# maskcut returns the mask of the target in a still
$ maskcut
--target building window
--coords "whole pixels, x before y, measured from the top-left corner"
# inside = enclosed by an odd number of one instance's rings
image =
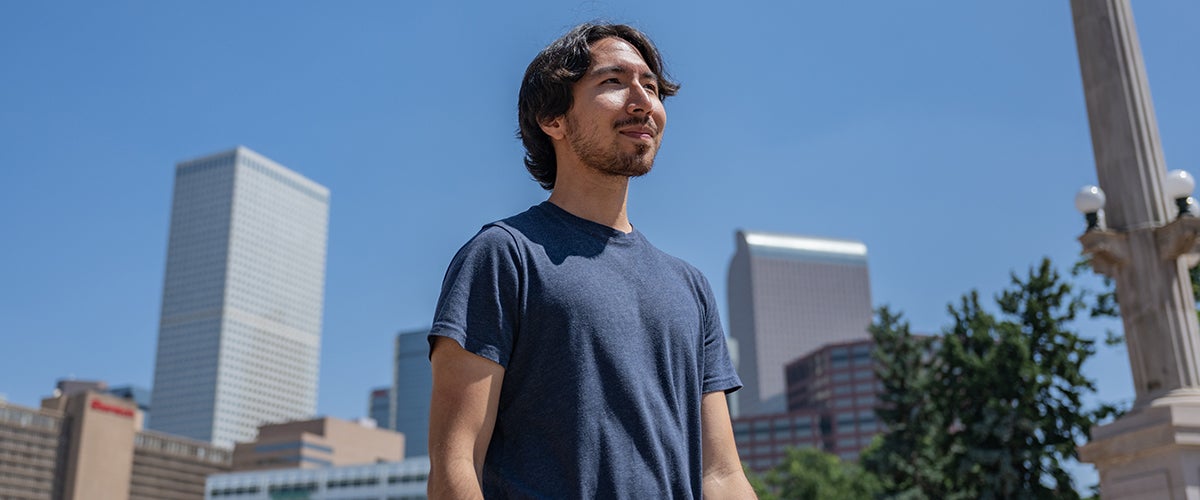
[[[278,496],[290,494],[294,494],[317,491],[319,488],[317,482],[306,482],[308,483],[292,484],[272,485],[268,487],[268,493],[274,496]]]
[[[257,453],[263,453],[287,450],[294,450],[303,448],[333,454],[333,448],[329,446],[321,445],[315,443],[299,441],[290,442],[266,444],[255,446],[254,451]]]
[[[839,413],[837,417],[837,427],[841,433],[843,429],[849,428],[853,426],[856,420],[854,413]]]

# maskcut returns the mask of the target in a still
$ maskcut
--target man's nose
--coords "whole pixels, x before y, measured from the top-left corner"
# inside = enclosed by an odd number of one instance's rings
[[[634,85],[629,97],[627,104],[627,112],[631,114],[649,114],[653,109],[655,98],[651,91],[639,85]]]

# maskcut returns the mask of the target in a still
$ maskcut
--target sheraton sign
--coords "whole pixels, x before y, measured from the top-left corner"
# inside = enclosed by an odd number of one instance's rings
[[[92,400],[90,405],[91,409],[114,414],[130,418],[134,417],[134,411],[126,408],[106,404],[97,399]]]

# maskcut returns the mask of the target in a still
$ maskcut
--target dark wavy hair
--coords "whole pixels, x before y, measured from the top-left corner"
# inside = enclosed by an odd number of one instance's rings
[[[629,43],[638,51],[658,80],[658,96],[661,101],[676,93],[680,85],[667,77],[661,55],[650,39],[638,30],[627,25],[586,23],[575,27],[541,51],[528,66],[521,85],[518,98],[518,137],[522,140],[526,153],[524,159],[525,166],[539,184],[548,191],[555,187],[557,168],[555,153],[551,139],[541,128],[539,122],[565,115],[572,105],[572,88],[583,76],[591,64],[590,45],[604,38],[617,38]]]

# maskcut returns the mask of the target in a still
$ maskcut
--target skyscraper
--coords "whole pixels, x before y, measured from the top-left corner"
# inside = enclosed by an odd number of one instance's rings
[[[738,371],[744,383],[734,412],[744,416],[781,412],[786,410],[784,368],[786,364],[821,347],[825,344],[866,338],[872,313],[868,275],[866,246],[862,242],[744,231],[739,231],[736,236],[737,249],[729,267],[728,290],[730,334],[738,344]]]
[[[431,367],[428,356],[429,348],[427,337],[429,328],[398,333],[395,342],[394,373],[391,414],[396,424],[392,429],[405,435],[408,456],[417,456],[428,455],[428,443],[430,400],[432,393],[432,380]]]
[[[315,413],[324,282],[329,195],[328,189],[242,146],[234,149],[177,164],[152,398],[156,405],[148,425],[152,429],[227,446],[254,438],[259,424],[309,418]]]
[[[368,417],[375,421],[377,426],[384,429],[393,429],[395,424],[391,406],[392,402],[392,386],[378,387],[371,390],[368,402]]]

